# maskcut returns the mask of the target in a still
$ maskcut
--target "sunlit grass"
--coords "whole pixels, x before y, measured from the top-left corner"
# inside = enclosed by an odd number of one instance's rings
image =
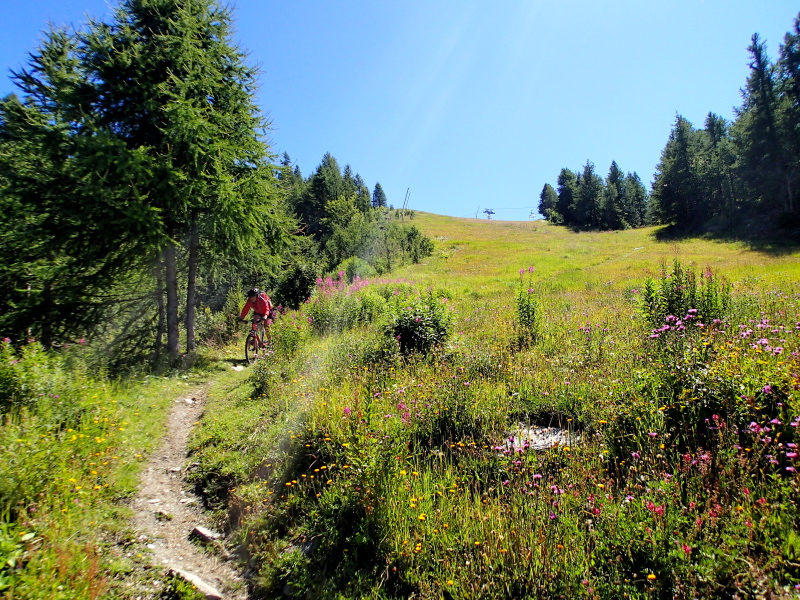
[[[350,320],[342,332],[308,340],[296,354],[280,356],[255,371],[253,381],[259,397],[217,408],[196,438],[206,472],[228,482],[220,518],[235,514],[247,560],[258,568],[255,584],[266,596],[293,589],[321,597],[430,598],[589,597],[710,597],[728,594],[792,594],[800,581],[795,431],[800,424],[798,251],[772,255],[739,244],[700,240],[660,243],[653,228],[613,233],[572,233],[545,223],[508,223],[446,218],[417,213],[415,223],[437,242],[432,258],[394,274],[423,293],[430,288],[447,297],[455,320],[447,342],[424,355],[393,353],[379,314],[371,322]],[[639,300],[644,281],[677,259],[687,268],[712,271],[732,284],[733,304],[724,318],[653,337]],[[547,450],[513,449],[505,442],[522,426],[560,427],[571,435]],[[530,344],[519,344],[519,289],[536,297],[536,335]]]

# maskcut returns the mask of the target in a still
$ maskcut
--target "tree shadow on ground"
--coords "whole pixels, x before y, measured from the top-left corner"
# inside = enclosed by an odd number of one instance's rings
[[[750,250],[775,257],[788,256],[800,252],[800,215],[790,215],[784,214],[767,217],[734,216],[724,219],[715,219],[700,226],[685,228],[669,225],[662,227],[654,233],[654,238],[659,242],[670,243],[695,238],[732,243],[742,243]]]

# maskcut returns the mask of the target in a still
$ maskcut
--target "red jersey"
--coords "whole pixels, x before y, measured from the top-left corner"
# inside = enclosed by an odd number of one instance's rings
[[[252,307],[254,314],[264,317],[268,317],[273,307],[271,300],[265,292],[260,292],[257,296],[249,297],[242,310],[240,318],[244,319]]]

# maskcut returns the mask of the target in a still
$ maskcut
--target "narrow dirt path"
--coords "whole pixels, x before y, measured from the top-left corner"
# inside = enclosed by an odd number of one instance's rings
[[[245,600],[247,596],[245,584],[233,567],[220,556],[217,550],[203,549],[202,544],[191,540],[195,527],[209,527],[200,506],[200,501],[195,495],[185,490],[183,474],[187,465],[187,442],[191,431],[202,415],[208,388],[207,384],[176,399],[168,420],[167,433],[160,448],[153,454],[143,474],[138,493],[132,503],[134,513],[133,525],[139,534],[139,539],[151,549],[153,562],[157,565],[169,568],[179,576],[191,582],[210,599]]]

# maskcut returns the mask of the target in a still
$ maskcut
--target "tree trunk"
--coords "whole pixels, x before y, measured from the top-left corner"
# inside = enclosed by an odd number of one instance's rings
[[[165,321],[164,288],[164,259],[160,257],[156,264],[156,288],[155,295],[158,313],[157,328],[154,349],[154,358],[158,358],[162,350]]]
[[[41,338],[39,341],[44,348],[49,350],[52,346],[53,340],[51,316],[47,314],[48,310],[44,310],[44,318],[42,323]],[[50,283],[45,283],[43,287],[43,292],[42,297],[47,298],[51,295]]]
[[[199,229],[197,223],[197,213],[192,211],[191,222],[190,237],[188,251],[188,270],[187,293],[186,316],[186,344],[188,353],[196,351],[195,328],[196,277],[199,245]]]
[[[167,350],[171,361],[176,360],[179,351],[178,308],[177,277],[176,248],[174,243],[170,243],[166,248],[164,254],[166,281],[166,296]]]

